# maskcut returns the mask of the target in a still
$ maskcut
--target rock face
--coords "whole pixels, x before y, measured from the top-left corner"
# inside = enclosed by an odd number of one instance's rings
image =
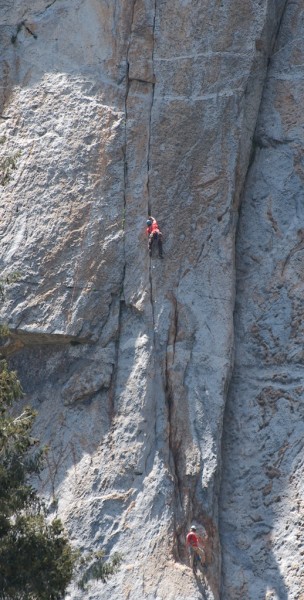
[[[236,0],[123,0],[114,3],[107,0],[5,0],[0,6],[1,82],[0,95],[1,275],[19,274],[1,304],[1,317],[11,328],[11,337],[3,348],[18,371],[28,398],[38,409],[37,431],[50,448],[41,491],[54,499],[73,541],[85,549],[119,551],[125,556],[119,573],[105,585],[94,583],[85,595],[72,585],[67,598],[118,600],[218,600],[288,598],[300,599],[301,478],[297,473],[301,460],[302,272],[302,125],[301,121],[303,2]],[[206,534],[207,580],[194,576],[186,561],[185,536],[192,521]],[[159,221],[164,237],[164,261],[148,256],[144,222],[150,213]],[[236,229],[241,198],[241,214],[236,241]],[[238,283],[235,287],[236,248]]]
[[[246,598],[287,600],[304,598],[303,543],[303,328],[303,219],[304,215],[303,192],[303,71],[304,46],[303,37],[303,3],[291,1],[287,6],[268,71],[254,142],[255,155],[248,175],[242,204],[237,245],[237,296],[235,316],[236,347],[235,366],[227,406],[223,447],[223,481],[220,500],[223,568],[223,597],[238,599]]]

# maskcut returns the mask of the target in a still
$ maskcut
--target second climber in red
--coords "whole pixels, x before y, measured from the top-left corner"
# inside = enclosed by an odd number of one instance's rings
[[[204,540],[198,535],[196,531],[196,527],[192,524],[190,531],[187,535],[186,542],[188,548],[189,554],[190,564],[193,569],[194,565],[194,561],[195,553],[199,558],[203,566],[206,560],[204,547],[206,540]]]
[[[149,216],[147,222],[146,221],[147,226],[146,233],[147,231],[148,239],[148,248],[150,258],[152,255],[152,250],[153,242],[156,241],[158,242],[158,247],[159,257],[163,259],[162,242],[162,234],[159,228],[157,221],[151,216]]]

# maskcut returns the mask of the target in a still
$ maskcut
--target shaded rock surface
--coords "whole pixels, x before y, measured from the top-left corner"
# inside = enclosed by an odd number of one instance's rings
[[[226,412],[223,446],[223,481],[220,498],[223,569],[223,598],[239,599],[245,598],[282,600],[303,598],[304,581],[303,558],[303,432],[303,393],[303,224],[304,212],[303,189],[303,63],[304,53],[303,30],[303,2],[290,2],[287,6],[281,28],[268,71],[254,142],[255,155],[247,180],[241,210],[236,254],[237,277],[235,365]]]
[[[267,452],[279,452],[272,438],[266,383],[261,380],[261,363],[268,374],[274,355],[293,382],[288,365],[300,365],[301,339],[296,323],[301,305],[301,200],[301,125],[297,105],[301,95],[300,48],[289,43],[301,34],[301,2],[234,0],[210,1],[132,0],[111,3],[106,0],[5,0],[0,6],[1,82],[0,160],[1,164],[1,269],[3,276],[13,272],[20,274],[1,304],[1,317],[13,331],[4,348],[20,375],[28,399],[40,410],[36,429],[51,448],[41,487],[43,493],[58,500],[58,509],[75,544],[92,549],[123,552],[124,562],[118,574],[105,586],[96,582],[85,595],[72,586],[67,597],[75,599],[155,600],[218,599],[221,593],[221,536],[223,540],[222,597],[234,599],[243,562],[226,542],[236,512],[248,511],[251,488],[246,489],[243,468],[252,457],[260,418],[269,429],[269,446],[263,459],[263,474],[256,458],[256,470],[271,483],[270,498],[281,479],[281,464],[267,458]],[[253,146],[257,156],[249,174],[238,238],[238,267],[253,284],[237,290],[236,363],[226,416],[220,534],[218,524],[223,416],[233,366],[235,289],[235,239],[239,205]],[[208,535],[206,581],[194,576],[186,563],[185,534],[193,520]],[[149,212],[158,218],[164,237],[164,261],[148,257],[144,223]],[[255,598],[266,591],[263,571],[256,583],[249,567],[248,584],[242,598]],[[252,424],[244,465],[235,428],[241,427]],[[286,93],[291,85],[278,76],[273,82],[275,68],[298,81],[294,98]],[[239,506],[230,491],[235,478],[230,451],[240,477]],[[271,572],[284,593],[289,584],[275,566]],[[285,212],[285,180],[293,191],[293,205]],[[295,416],[289,416],[290,399],[283,400],[287,426],[293,430]],[[251,420],[243,415],[244,397],[256,407]],[[254,140],[253,136],[266,75],[263,106]],[[267,527],[273,527],[274,513],[263,515]],[[258,317],[264,318],[265,304],[272,309],[259,328]],[[275,340],[270,333],[275,318],[279,323]],[[275,506],[288,506],[287,491]],[[248,394],[251,372],[256,396]],[[265,261],[263,278],[254,266]],[[245,326],[249,331],[245,346],[241,335]],[[269,391],[274,414],[277,400]],[[278,243],[279,261],[271,246]],[[267,538],[274,556],[276,544]],[[267,61],[275,48],[270,68]]]

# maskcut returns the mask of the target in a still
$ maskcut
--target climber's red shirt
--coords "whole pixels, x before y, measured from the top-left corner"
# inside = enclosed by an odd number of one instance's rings
[[[198,537],[194,532],[189,532],[187,535],[186,542],[187,540],[187,545],[191,545],[192,546],[197,547],[199,542]]]
[[[151,226],[147,227],[146,231],[147,235],[150,235],[154,231],[158,233],[159,232],[159,228],[158,224],[156,220],[154,220]]]

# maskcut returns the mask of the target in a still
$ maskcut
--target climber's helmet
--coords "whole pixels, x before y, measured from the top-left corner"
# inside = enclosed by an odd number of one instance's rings
[[[146,223],[149,228],[152,224],[152,222],[149,218]]]
[[[191,531],[196,531],[196,528],[193,524],[191,527]]]

